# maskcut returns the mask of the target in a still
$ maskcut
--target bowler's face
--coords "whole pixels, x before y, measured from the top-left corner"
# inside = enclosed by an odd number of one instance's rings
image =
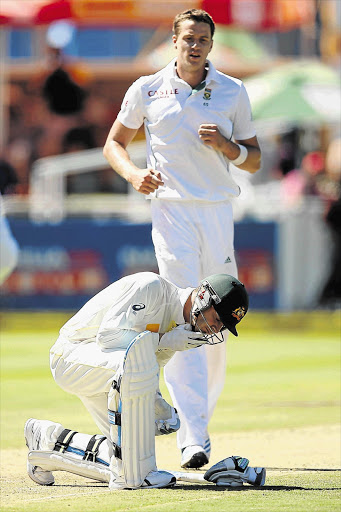
[[[173,36],[173,40],[177,54],[177,62],[188,71],[196,71],[204,68],[207,57],[212,47],[213,43],[210,26],[206,23],[202,22],[197,22],[190,20],[186,20],[182,22],[181,21],[179,34]]]

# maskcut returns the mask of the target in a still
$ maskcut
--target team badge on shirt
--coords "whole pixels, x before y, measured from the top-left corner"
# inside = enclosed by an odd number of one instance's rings
[[[204,92],[203,97],[205,100],[210,100],[211,98],[211,94],[212,90],[209,88],[205,88]]]

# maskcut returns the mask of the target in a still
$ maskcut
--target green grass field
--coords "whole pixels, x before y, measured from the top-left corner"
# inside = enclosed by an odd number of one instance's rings
[[[340,464],[340,346],[339,313],[330,315],[326,312],[316,320],[316,315],[305,315],[305,321],[301,322],[296,318],[272,318],[268,323],[266,315],[249,314],[247,326],[241,328],[238,340],[230,338],[228,344],[228,366],[225,387],[210,425],[213,448],[210,465],[230,455],[238,454],[250,458],[250,465],[263,465],[269,468],[265,487],[258,489],[247,485],[238,490],[223,490],[212,485],[182,484],[173,489],[110,492],[105,485],[63,473],[57,473],[55,486],[46,488],[35,485],[26,474],[26,449],[23,437],[23,425],[30,416],[61,422],[66,427],[90,433],[96,432],[92,419],[77,398],[67,394],[56,386],[49,371],[49,348],[53,343],[63,322],[60,315],[48,317],[26,317],[24,322],[6,321],[1,332],[1,474],[2,483],[1,511],[64,512],[86,511],[97,512],[115,511],[216,512],[229,511],[300,512],[322,511],[329,512],[341,510],[340,482]],[[158,468],[180,470],[176,439],[174,435],[156,439]],[[166,398],[168,391],[162,386]]]

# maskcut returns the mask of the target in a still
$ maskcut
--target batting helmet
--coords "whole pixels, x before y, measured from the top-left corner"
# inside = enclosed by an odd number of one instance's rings
[[[201,282],[202,289],[204,289],[204,293],[199,293],[196,298],[196,308],[201,312],[213,305],[225,327],[236,336],[238,336],[236,328],[236,324],[240,322],[247,312],[249,304],[248,294],[244,286],[239,280],[232,276],[227,274],[215,274],[208,277]]]

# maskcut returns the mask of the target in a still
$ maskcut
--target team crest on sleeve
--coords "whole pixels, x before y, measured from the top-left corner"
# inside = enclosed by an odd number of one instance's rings
[[[245,308],[243,307],[239,307],[232,311],[232,316],[234,317],[240,322],[245,315]]]

